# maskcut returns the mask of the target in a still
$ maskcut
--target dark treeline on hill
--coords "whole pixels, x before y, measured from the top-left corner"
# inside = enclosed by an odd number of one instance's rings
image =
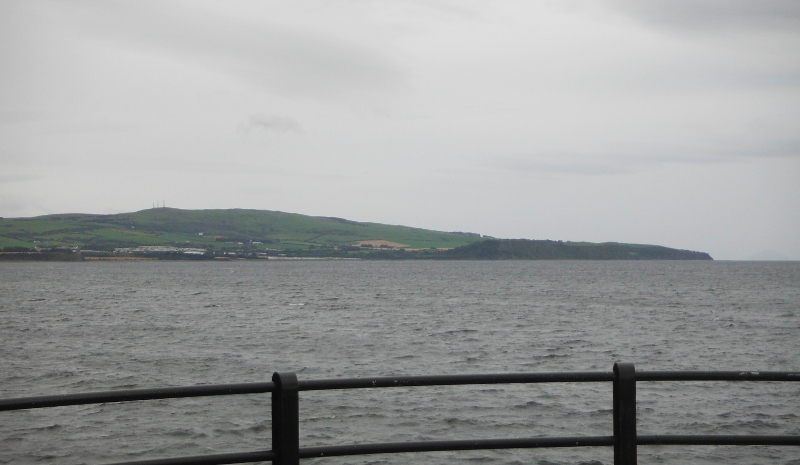
[[[709,253],[675,249],[660,246],[616,243],[580,243],[544,240],[508,239],[500,240],[486,240],[441,252],[442,258],[455,259],[469,259],[502,260],[514,259],[521,260],[713,260]]]

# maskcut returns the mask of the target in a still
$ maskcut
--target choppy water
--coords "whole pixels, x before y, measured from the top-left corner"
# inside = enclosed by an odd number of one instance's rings
[[[43,263],[0,263],[0,398],[124,388],[265,381],[277,370],[298,371],[301,379],[387,375],[607,370],[618,360],[634,362],[638,369],[800,370],[800,263],[670,262],[306,262],[238,261],[231,262]],[[440,439],[611,434],[611,385],[605,383],[413,388],[301,393],[301,445]],[[270,449],[269,395],[254,395],[95,405],[0,413],[0,463],[97,464],[125,460]],[[800,434],[800,383],[638,383],[639,434]],[[362,456],[312,460],[307,463],[463,463],[510,464],[613,463],[611,448],[581,448]],[[800,447],[674,447],[640,447],[640,463],[800,463]]]

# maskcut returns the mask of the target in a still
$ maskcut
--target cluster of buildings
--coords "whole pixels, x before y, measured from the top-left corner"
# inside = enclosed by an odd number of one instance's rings
[[[154,254],[159,253],[181,253],[191,255],[203,255],[207,252],[206,249],[198,248],[175,247],[171,246],[137,246],[139,247],[117,248],[113,249],[115,254],[150,253]]]

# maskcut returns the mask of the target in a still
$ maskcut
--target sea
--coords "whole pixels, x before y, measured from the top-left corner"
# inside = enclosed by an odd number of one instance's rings
[[[242,260],[42,263],[0,263],[0,398],[140,388],[268,381],[275,371],[294,371],[302,379],[379,376],[530,372],[610,371],[615,361],[632,362],[638,370],[800,371],[800,262],[654,261],[478,261]],[[300,446],[407,441],[548,436],[612,435],[612,395],[610,382],[367,389],[300,393]],[[91,464],[271,449],[270,394],[103,404],[0,412],[0,464]],[[731,434],[800,435],[800,382],[640,382],[637,386],[638,434]],[[310,464],[612,464],[611,447],[421,453],[324,458],[301,461]],[[800,446],[639,446],[640,464],[800,464]]]

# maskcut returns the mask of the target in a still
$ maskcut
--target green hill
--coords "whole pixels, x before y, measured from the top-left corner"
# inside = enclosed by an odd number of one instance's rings
[[[76,214],[61,214],[27,218],[0,219],[0,248],[18,247],[23,248],[78,247],[91,250],[112,250],[119,247],[154,246],[171,246],[209,248],[216,250],[241,249],[243,245],[252,250],[276,249],[295,250],[352,246],[360,241],[382,241],[399,244],[411,248],[454,248],[480,240],[480,235],[441,232],[408,227],[350,221],[338,218],[318,217],[271,211],[235,209],[219,210],[185,210],[170,208],[154,208],[137,212],[108,215]]]
[[[576,260],[711,260],[707,253],[673,249],[654,245],[607,243],[602,244],[516,239],[493,239],[470,233],[442,232],[401,226],[356,222],[338,218],[318,217],[271,211],[234,209],[220,210],[184,210],[169,208],[154,208],[137,212],[110,215],[62,214],[28,218],[0,219],[0,260],[72,260],[92,256],[129,255],[168,259],[200,259],[231,255],[243,258],[264,258],[269,256],[363,258],[367,259]],[[74,254],[68,249],[82,248],[83,254]]]

